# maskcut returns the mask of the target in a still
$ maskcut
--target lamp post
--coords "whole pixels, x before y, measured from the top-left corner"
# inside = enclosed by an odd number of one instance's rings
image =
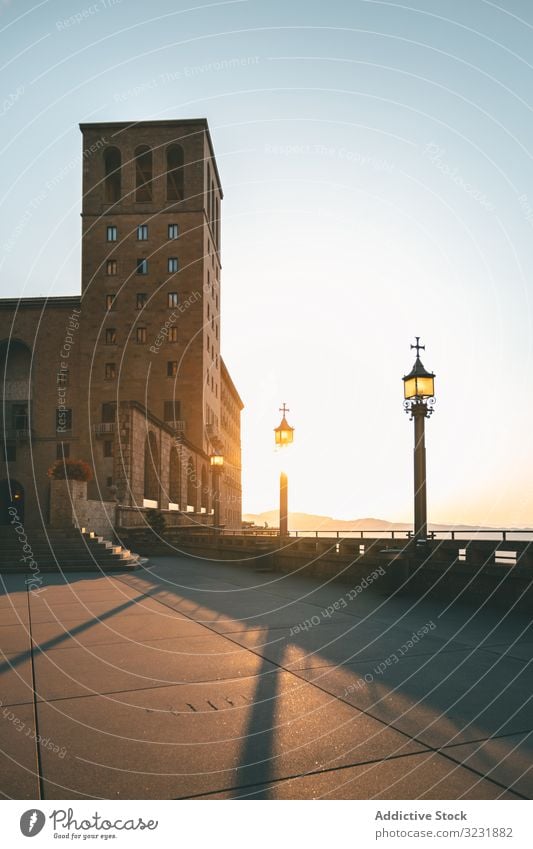
[[[280,471],[280,510],[279,527],[280,537],[288,536],[288,478],[286,472]],[[289,410],[284,402],[280,411],[282,414],[282,419],[279,426],[274,429],[276,446],[280,448],[286,447],[293,442],[294,434],[294,429],[288,423],[286,419],[286,414]]]
[[[410,347],[416,350],[416,359],[411,372],[403,377],[404,387],[404,408],[414,422],[414,540],[426,540],[427,534],[426,460],[425,441],[425,419],[432,414],[435,401],[434,394],[434,381],[435,375],[425,369],[420,359],[420,351],[425,350],[425,346],[420,345],[420,337],[416,337],[416,343]]]
[[[220,532],[220,475],[224,462],[224,455],[217,453],[210,455],[210,464],[213,476],[214,490],[214,525],[217,532]]]

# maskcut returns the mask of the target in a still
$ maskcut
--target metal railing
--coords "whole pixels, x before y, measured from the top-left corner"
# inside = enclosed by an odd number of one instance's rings
[[[428,532],[428,540],[449,540],[458,541],[479,540],[525,542],[533,541],[533,529],[497,528],[462,528],[455,529],[432,530]],[[293,538],[304,538],[346,540],[382,539],[407,540],[413,538],[413,531],[408,529],[358,529],[349,530],[291,530],[288,535]],[[227,529],[222,532],[227,535],[274,536],[279,535],[279,528],[244,528],[242,529]]]

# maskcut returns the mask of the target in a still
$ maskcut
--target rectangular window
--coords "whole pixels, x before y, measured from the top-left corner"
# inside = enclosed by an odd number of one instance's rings
[[[110,294],[106,294],[106,309],[109,310],[113,309],[116,295],[113,293],[108,293]]]
[[[136,264],[136,273],[142,275],[148,274],[148,260],[145,258],[138,258]]]
[[[178,328],[174,326],[169,328],[169,336],[168,338],[169,342],[173,342],[174,343],[178,342]]]
[[[103,443],[103,454],[104,458],[109,458],[113,457],[113,441],[111,440],[105,440]]]
[[[178,306],[179,302],[179,297],[178,293],[174,292],[170,292],[169,294],[168,292],[168,300],[167,304],[169,308],[174,308]]]
[[[72,409],[66,408],[61,407],[56,409],[56,431],[61,432],[70,431],[72,428]]]
[[[168,272],[170,273],[174,273],[178,271],[178,258],[176,257],[172,257],[168,258]]]
[[[139,225],[137,228],[137,240],[140,241],[146,241],[148,238],[148,226],[146,225]]]
[[[136,309],[139,310],[143,309],[147,301],[147,297],[146,293],[137,293],[136,298]]]
[[[117,260],[111,259],[112,260],[107,260],[106,265],[106,272],[107,276],[117,276]]]
[[[70,443],[61,442],[56,444],[56,459],[61,460],[64,458],[67,459],[70,457]]]
[[[117,345],[117,334],[115,328],[107,328],[105,332],[105,339],[106,345]]]
[[[116,226],[107,226],[107,241],[109,242],[113,242],[117,241],[117,235],[118,235]]]
[[[102,423],[111,423],[115,421],[115,408],[113,403],[107,402],[102,403],[101,418]]]
[[[181,419],[180,408],[180,402],[181,401],[177,400],[164,401],[164,421],[168,422],[173,421],[177,421]]]
[[[110,476],[106,478],[106,483],[107,487],[112,487],[113,485],[113,480],[112,476]]]
[[[136,342],[139,344],[145,344],[147,339],[147,331],[146,327],[136,327]]]
[[[178,372],[178,362],[176,361],[168,361],[167,364],[167,376],[170,377],[176,377]]]
[[[179,235],[179,228],[177,224],[169,224],[168,227],[168,239],[171,240],[177,239]]]
[[[116,364],[112,362],[113,363],[105,363],[105,380],[114,380],[116,377]]]

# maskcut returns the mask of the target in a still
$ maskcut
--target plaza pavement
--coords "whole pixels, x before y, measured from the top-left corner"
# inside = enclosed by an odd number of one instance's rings
[[[254,566],[231,565],[178,555],[153,559],[138,571],[110,576],[77,573],[45,575],[40,593],[29,593],[21,575],[0,575],[0,790],[5,798],[36,798],[386,799],[533,799],[533,631],[530,617],[507,611],[378,595],[379,581],[359,592],[352,585],[253,570]]]

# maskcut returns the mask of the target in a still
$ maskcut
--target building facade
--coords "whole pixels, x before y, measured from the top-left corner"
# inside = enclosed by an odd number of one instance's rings
[[[2,520],[15,495],[28,520],[40,523],[48,517],[48,468],[56,458],[86,459],[95,471],[88,497],[98,501],[116,500],[134,525],[143,521],[142,511],[154,506],[166,511],[170,522],[214,523],[214,489],[209,456],[222,453],[226,460],[217,484],[222,525],[241,527],[240,398],[222,359],[220,349],[220,215],[222,191],[206,120],[81,125],[84,151],[91,150],[91,156],[83,157],[82,249],[81,295],[72,297],[0,300],[0,361],[3,371],[4,446],[0,490]]]

